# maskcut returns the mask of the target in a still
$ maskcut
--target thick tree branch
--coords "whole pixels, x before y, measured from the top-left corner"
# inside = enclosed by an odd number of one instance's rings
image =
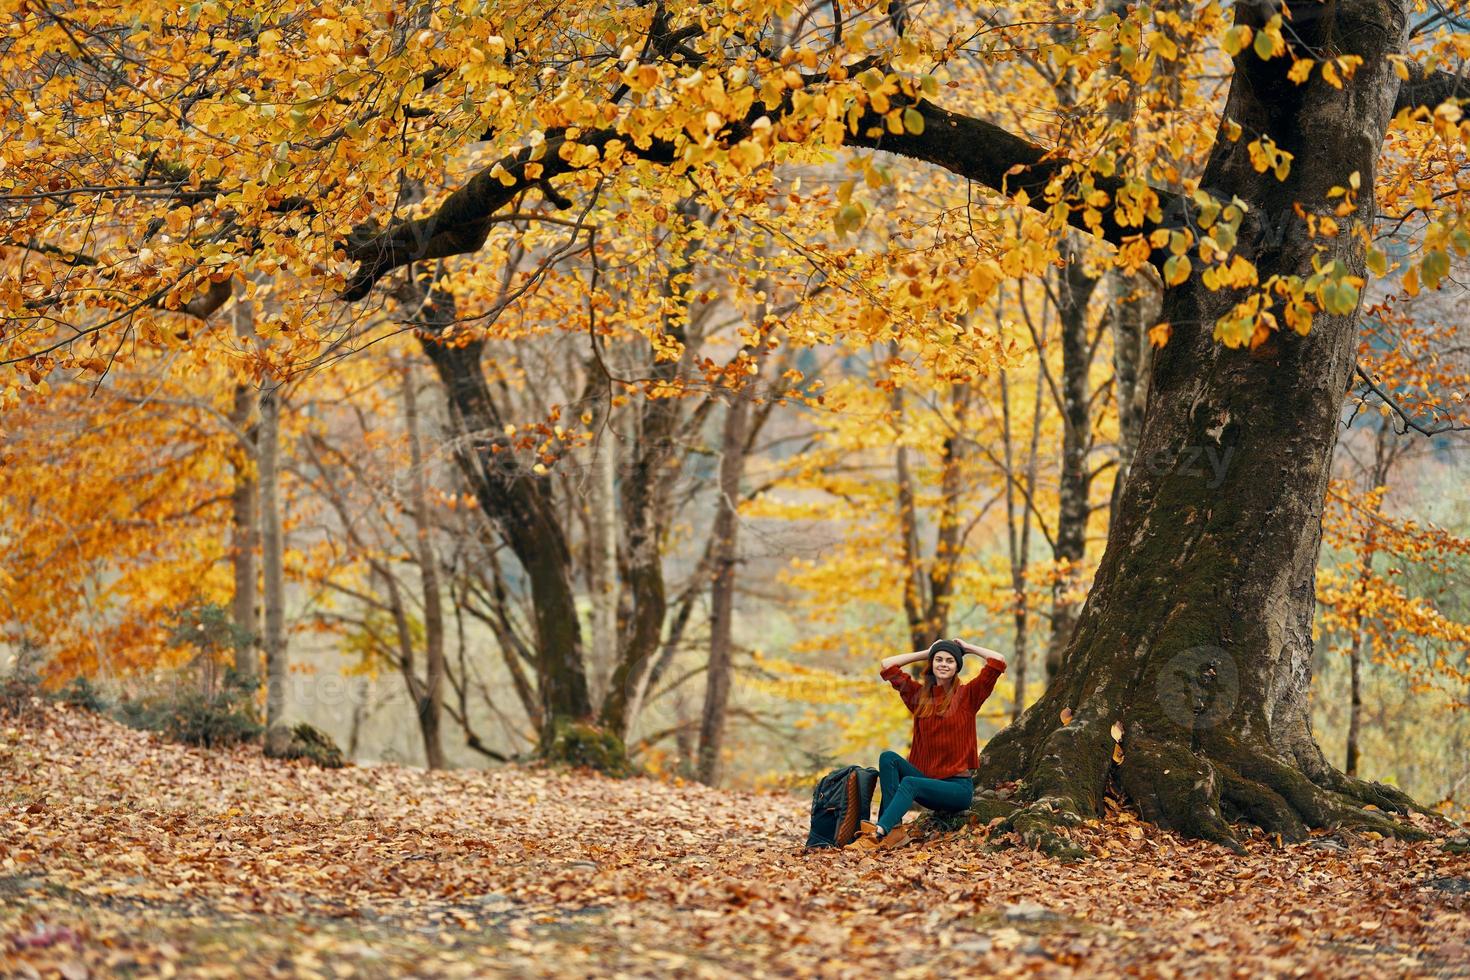
[[[492,216],[524,191],[580,169],[563,158],[560,151],[568,142],[563,131],[552,131],[541,148],[525,148],[480,171],[427,216],[398,223],[385,231],[370,226],[356,230],[345,245],[346,257],[360,265],[342,294],[348,302],[364,298],[379,278],[407,263],[473,252],[482,246],[490,230]],[[845,145],[875,149],[931,163],[1006,195],[1024,191],[1031,207],[1045,211],[1047,187],[1062,174],[1068,162],[1043,148],[984,120],[949,111],[922,99],[912,103],[924,120],[923,133],[888,133],[882,117],[870,111],[858,121],[857,132],[846,135]],[[1100,207],[1100,234],[1115,245],[1158,228],[1184,225],[1191,207],[1184,197],[1157,189],[1162,216],[1139,227],[1119,224],[1115,207]],[[672,163],[679,157],[676,144],[653,139],[642,148],[613,128],[583,132],[574,142],[603,150],[613,139],[627,142],[627,152],[651,162]],[[730,144],[746,136],[759,117],[785,115],[787,104],[770,111],[757,102],[746,119],[728,127],[724,137]],[[1094,175],[1094,186],[1115,198],[1124,185],[1122,180]],[[1080,209],[1072,211],[1071,224],[1088,232]],[[807,87],[823,83],[825,78],[808,78]],[[1161,263],[1165,255],[1157,252],[1153,258]]]
[[[384,232],[364,227],[354,232],[345,246],[346,257],[360,264],[341,297],[349,302],[363,298],[382,275],[411,262],[445,258],[478,250],[488,235],[494,214],[528,189],[548,186],[550,179],[581,169],[567,162],[559,151],[568,142],[563,131],[552,131],[542,147],[527,147],[484,169],[447,197],[431,215],[398,223]],[[575,143],[603,150],[611,139],[624,138],[611,128],[581,134]],[[654,142],[648,150],[638,151],[643,158],[666,163],[673,163],[673,144]],[[571,202],[552,197],[558,207]]]
[[[1046,188],[1064,172],[1069,161],[992,123],[945,109],[923,99],[913,105],[925,120],[922,133],[893,134],[882,130],[882,121],[870,114],[862,120],[857,134],[849,134],[844,145],[872,148],[931,163],[1001,193],[1012,195],[1024,190],[1032,208],[1047,210]],[[1183,226],[1190,209],[1187,201],[1182,197],[1156,188],[1161,207],[1161,221],[1147,221],[1142,227],[1119,224],[1115,208],[1107,205],[1100,208],[1100,231],[1104,240],[1116,245],[1158,227]],[[1125,184],[1121,179],[1093,175],[1094,186],[1114,199]],[[1080,210],[1073,210],[1069,220],[1073,226],[1089,232]],[[1164,254],[1156,253],[1157,261],[1163,262]]]

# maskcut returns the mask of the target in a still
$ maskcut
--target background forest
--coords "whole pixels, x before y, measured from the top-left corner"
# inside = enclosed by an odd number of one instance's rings
[[[767,91],[735,87],[743,68],[695,74],[688,5],[496,3],[368,3],[336,12],[217,3],[71,18],[43,5],[7,3],[5,130],[0,279],[0,672],[100,700],[139,723],[188,711],[255,716],[277,734],[304,720],[331,736],[351,760],[483,768],[550,748],[617,768],[620,752],[649,773],[738,787],[803,786],[826,769],[905,745],[908,716],[876,672],[879,658],[955,635],[1006,652],[1011,666],[980,717],[982,742],[1038,698],[1064,654],[1130,470],[1193,470],[1219,487],[1233,460],[1210,445],[1135,457],[1153,361],[1172,333],[1158,318],[1162,290],[1191,274],[1184,242],[1160,271],[1039,209],[936,167],[858,144],[774,142],[759,125],[740,143],[713,138]],[[1470,386],[1468,236],[1457,198],[1424,195],[1425,173],[1454,184],[1459,111],[1447,103],[1438,138],[1397,130],[1382,174],[1368,282],[1343,270],[1314,285],[1321,309],[1359,308],[1358,371],[1343,398],[1316,584],[1311,720],[1331,763],[1461,814],[1470,803],[1470,468],[1463,399]],[[777,94],[867,42],[911,70],[919,90],[1047,147],[1066,147],[1100,174],[1132,173],[1183,191],[1197,186],[1238,51],[1276,57],[1282,19],[1243,37],[1215,4],[1104,7],[1042,0],[1004,5],[719,5],[702,29],[762,11]],[[480,246],[364,272],[363,233],[471,186],[506,192]],[[688,148],[683,169],[622,158],[571,135],[599,116],[603,71],[633,100],[673,117]],[[1458,19],[1432,2],[1414,10],[1414,50],[1451,66],[1470,54]],[[852,79],[897,135],[931,127],[888,77]],[[1256,351],[1279,326],[1274,318],[1216,327],[1219,342]],[[520,151],[582,168],[560,183],[495,163]],[[1292,156],[1265,139],[1251,153],[1283,177]],[[666,59],[639,59],[640,36]]]

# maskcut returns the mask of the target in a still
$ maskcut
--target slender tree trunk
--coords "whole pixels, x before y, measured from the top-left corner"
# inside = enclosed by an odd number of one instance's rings
[[[1005,470],[1005,497],[1007,521],[1007,538],[1013,607],[1013,657],[1012,680],[1014,692],[1012,720],[1018,719],[1023,710],[1027,677],[1027,610],[1025,600],[1025,577],[1027,565],[1027,550],[1022,540],[1028,538],[1030,510],[1023,510],[1022,519],[1026,521],[1026,528],[1018,533],[1013,444],[1013,428],[1011,424],[1008,372],[1003,366],[999,371],[1000,390],[1002,403],[1002,439]]]
[[[235,670],[252,690],[259,691],[261,626],[258,604],[258,571],[259,523],[257,433],[254,417],[258,409],[258,396],[252,387],[236,383],[230,419],[243,440],[237,449],[232,496],[232,569],[233,579],[232,618],[239,633],[234,661]],[[234,332],[244,341],[254,341],[254,304],[248,299],[243,283],[233,286],[235,297],[231,313]]]
[[[588,494],[590,537],[592,664],[592,699],[594,703],[605,703],[609,679],[618,658],[618,539],[616,474],[618,457],[616,440],[609,420],[595,447],[591,463],[591,480]]]
[[[447,391],[456,441],[456,458],[484,513],[495,522],[527,574],[535,617],[537,670],[541,711],[540,741],[543,753],[551,748],[558,721],[586,721],[592,714],[584,669],[581,631],[572,584],[571,553],[546,477],[537,476],[518,462],[486,383],[480,362],[484,342],[476,340],[462,346],[444,346],[425,335],[421,342]],[[452,298],[441,297],[434,304],[452,310]]]
[[[1114,373],[1114,395],[1118,419],[1117,465],[1110,503],[1109,522],[1119,506],[1122,493],[1135,458],[1147,395],[1151,348],[1146,333],[1156,320],[1157,293],[1151,281],[1142,275],[1131,276],[1115,272],[1109,275],[1110,306],[1109,327],[1112,333]]]
[[[284,543],[279,484],[280,405],[281,399],[279,388],[264,390],[260,395],[259,456],[259,498],[263,576],[264,645],[267,673],[266,743],[268,752],[279,754],[291,737],[285,723],[287,703],[288,655],[285,622]]]
[[[1286,838],[1301,839],[1307,828],[1339,822],[1403,835],[1411,831],[1361,804],[1396,810],[1413,805],[1401,792],[1346,776],[1329,766],[1311,734],[1309,697],[1315,576],[1323,505],[1342,404],[1356,356],[1356,315],[1318,314],[1308,336],[1278,330],[1254,350],[1226,348],[1212,337],[1212,324],[1235,306],[1236,294],[1206,289],[1197,272],[1166,292],[1163,313],[1174,333],[1156,361],[1138,453],[1152,463],[1131,473],[1090,594],[1059,671],[1041,699],[988,745],[980,763],[982,784],[1023,779],[1029,804],[1011,815],[1011,825],[1050,850],[1068,852],[1052,831],[1067,816],[1098,814],[1110,776],[1150,821],[1239,848],[1228,818],[1241,815]],[[1217,197],[1239,196],[1250,207],[1236,250],[1256,263],[1259,276],[1312,274],[1315,264],[1340,260],[1356,275],[1365,275],[1363,234],[1374,221],[1373,177],[1399,86],[1388,56],[1403,51],[1406,18],[1403,0],[1361,0],[1303,11],[1295,26],[1304,45],[1328,45],[1363,62],[1341,90],[1315,76],[1299,86],[1285,77],[1292,58],[1261,59],[1249,50],[1238,56],[1224,117],[1296,155],[1287,180],[1255,171],[1246,141],[1218,137],[1202,182]],[[1331,187],[1347,187],[1355,170],[1363,187],[1336,238],[1311,237],[1293,205],[1326,214],[1332,211]],[[1255,7],[1237,6],[1237,21],[1261,27]],[[1113,725],[1122,724],[1122,762],[1114,766]],[[1207,451],[1222,467],[1201,465]]]
[[[1007,516],[1007,539],[1013,598],[1013,656],[1012,683],[1013,687],[1012,722],[1020,717],[1025,706],[1028,675],[1030,616],[1026,596],[1033,514],[1029,502],[1019,508],[1019,530],[1016,488],[1014,433],[1011,419],[1008,374],[1003,368],[999,372],[1002,403],[1002,433],[1005,474],[1005,496]],[[1032,422],[1024,481],[1024,497],[1031,498],[1037,485],[1041,423],[1045,374],[1044,352],[1046,332],[1045,320],[1036,336],[1038,355],[1032,410]]]
[[[1061,409],[1063,424],[1063,442],[1059,480],[1059,511],[1053,555],[1061,570],[1052,587],[1052,625],[1045,662],[1047,678],[1054,676],[1073,631],[1078,613],[1077,602],[1072,596],[1078,586],[1086,548],[1086,532],[1090,514],[1091,474],[1088,461],[1092,440],[1092,404],[1089,381],[1093,355],[1087,331],[1087,312],[1097,280],[1086,274],[1081,250],[1069,237],[1062,246],[1063,265],[1058,284],[1058,315],[1062,352]]]
[[[678,398],[647,397],[637,418],[631,460],[621,486],[621,511],[626,545],[622,565],[622,578],[628,609],[620,630],[620,648],[600,714],[601,723],[619,738],[626,739],[647,690],[646,680],[659,655],[668,606],[663,568],[664,550],[670,515],[670,493],[682,467],[677,436],[682,422]],[[702,338],[686,328],[696,320],[691,283],[698,243],[692,239],[671,265],[664,284],[670,312],[663,318],[662,331],[683,348],[679,360],[655,360],[650,378],[675,385],[681,380]],[[702,212],[698,204],[691,198],[683,206],[690,216]]]
[[[371,682],[364,676],[359,676],[354,686],[354,697],[351,704],[351,721],[345,754],[348,759],[357,759],[364,725],[371,711],[370,700],[372,696]]]
[[[718,785],[723,771],[722,755],[732,670],[733,617],[739,530],[738,506],[746,458],[746,448],[755,383],[752,377],[733,396],[723,424],[719,470],[717,510],[712,534],[711,633],[705,697],[701,719],[697,772],[699,780],[708,785]],[[758,322],[765,323],[766,309],[763,303],[758,310]],[[764,357],[762,346],[757,358]]]
[[[674,691],[673,706],[675,719],[677,724],[675,738],[679,772],[685,778],[692,779],[696,777],[697,747],[695,743],[697,726],[694,725],[688,697],[681,687]]]
[[[1361,613],[1356,618],[1354,639],[1349,653],[1350,667],[1350,696],[1349,719],[1346,743],[1344,773],[1349,776],[1357,776],[1359,761],[1359,742],[1362,707],[1360,668],[1364,631]]]
[[[1117,466],[1109,503],[1109,527],[1117,509],[1135,455],[1145,407],[1150,347],[1147,332],[1157,321],[1158,288],[1146,273],[1130,274],[1124,270],[1113,270],[1106,276],[1109,299],[1108,325],[1111,332],[1114,370],[1113,393],[1118,419]],[[1109,104],[1108,115],[1118,129],[1120,151],[1130,154],[1142,134],[1138,122],[1138,83],[1119,61],[1112,70],[1126,90],[1125,97]],[[1182,58],[1157,65],[1169,104],[1179,104],[1179,68],[1187,60]],[[1129,16],[1126,0],[1107,0],[1108,11],[1123,18]],[[1155,21],[1162,33],[1179,43],[1176,31],[1167,17]],[[1179,0],[1164,0],[1160,8],[1177,14]]]
[[[940,635],[925,617],[925,599],[923,583],[923,564],[919,544],[916,499],[909,459],[909,449],[903,442],[905,403],[902,387],[895,385],[890,396],[890,407],[893,413],[896,439],[894,457],[897,509],[899,521],[900,546],[903,565],[903,606],[910,633],[910,642],[914,650],[927,649]],[[891,349],[891,355],[897,357],[896,343]]]
[[[936,517],[936,535],[934,551],[928,570],[928,599],[924,616],[937,638],[949,632],[948,618],[951,610],[957,565],[962,545],[961,504],[965,496],[966,464],[968,441],[965,436],[972,393],[969,385],[953,384],[950,393],[950,403],[954,416],[952,434],[943,441],[941,450],[940,503]]]
[[[443,769],[446,763],[442,740],[443,693],[445,674],[444,621],[438,559],[433,546],[419,419],[415,373],[411,362],[405,361],[401,369],[403,401],[410,456],[410,485],[412,497],[412,515],[423,596],[425,647],[425,682],[417,698],[417,710],[428,769]]]
[[[1350,669],[1350,706],[1344,774],[1357,777],[1360,758],[1360,740],[1362,709],[1361,684],[1361,664],[1366,636],[1366,626],[1361,608],[1355,616],[1353,641],[1349,651]],[[1396,456],[1389,444],[1392,428],[1382,424],[1375,434],[1373,464],[1367,476],[1367,489],[1371,492],[1386,484]],[[1376,511],[1382,506],[1380,500],[1364,531],[1358,560],[1360,589],[1365,591],[1372,577],[1379,530]]]
[[[236,385],[231,420],[246,436],[250,443],[239,447],[232,491],[232,523],[231,562],[233,579],[232,618],[241,636],[235,651],[234,668],[245,682],[252,687],[258,682],[260,625],[258,606],[258,573],[256,552],[259,545],[258,522],[257,466],[255,456],[256,428],[251,420],[256,404],[255,393],[245,385]]]
[[[894,482],[897,489],[898,521],[898,545],[904,565],[904,617],[908,622],[908,640],[914,649],[927,649],[939,638],[941,627],[928,613],[929,603],[926,599],[923,555],[919,547],[919,514],[907,445],[903,442],[906,425],[903,386],[895,385],[887,402],[894,418]],[[888,348],[889,357],[898,358],[898,343],[893,341]]]

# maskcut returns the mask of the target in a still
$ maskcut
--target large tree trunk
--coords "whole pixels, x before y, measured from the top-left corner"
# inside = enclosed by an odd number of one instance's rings
[[[1121,722],[1123,761],[1115,767],[1118,785],[1148,819],[1189,834],[1239,847],[1228,819],[1240,815],[1289,839],[1301,838],[1308,827],[1345,823],[1402,833],[1405,829],[1361,804],[1401,810],[1413,803],[1395,791],[1349,778],[1329,766],[1311,734],[1308,694],[1320,520],[1342,401],[1355,362],[1356,315],[1319,315],[1305,338],[1283,329],[1255,350],[1228,349],[1212,338],[1212,325],[1239,297],[1206,289],[1198,274],[1165,294],[1163,318],[1173,324],[1173,336],[1156,361],[1139,448],[1095,581],[1059,671],[1043,697],[987,747],[981,759],[982,806],[999,803],[983,790],[1005,780],[1022,780],[1026,804],[1009,824],[1037,843],[1064,852],[1067,846],[1050,832],[1058,822],[1098,813],[1113,766],[1113,725]],[[1373,175],[1399,83],[1386,56],[1403,50],[1405,19],[1402,0],[1345,0],[1334,7],[1305,4],[1296,25],[1305,43],[1363,57],[1363,64],[1339,91],[1318,75],[1299,87],[1285,78],[1291,58],[1263,61],[1248,49],[1238,59],[1224,117],[1296,154],[1287,181],[1254,171],[1245,140],[1217,139],[1203,182],[1217,197],[1240,196],[1252,209],[1238,246],[1261,274],[1310,275],[1318,247],[1363,276],[1365,255],[1358,231],[1374,220]],[[1336,238],[1310,239],[1292,206],[1329,214],[1329,188],[1347,185],[1354,170],[1362,176],[1356,211]],[[1238,20],[1256,17],[1238,6]]]

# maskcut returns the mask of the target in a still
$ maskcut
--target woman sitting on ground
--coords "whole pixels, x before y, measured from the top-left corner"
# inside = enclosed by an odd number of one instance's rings
[[[881,676],[895,687],[914,718],[908,759],[888,750],[879,759],[881,802],[877,824],[863,821],[860,834],[849,846],[861,850],[887,849],[902,845],[907,835],[902,819],[915,802],[936,810],[955,811],[968,809],[973,797],[972,771],[979,766],[975,716],[1007,666],[1000,653],[962,641],[940,639],[927,650],[897,655],[882,660]],[[965,654],[985,658],[985,664],[977,676],[962,685],[957,681]],[[916,681],[902,668],[919,661],[927,661],[922,682]]]

